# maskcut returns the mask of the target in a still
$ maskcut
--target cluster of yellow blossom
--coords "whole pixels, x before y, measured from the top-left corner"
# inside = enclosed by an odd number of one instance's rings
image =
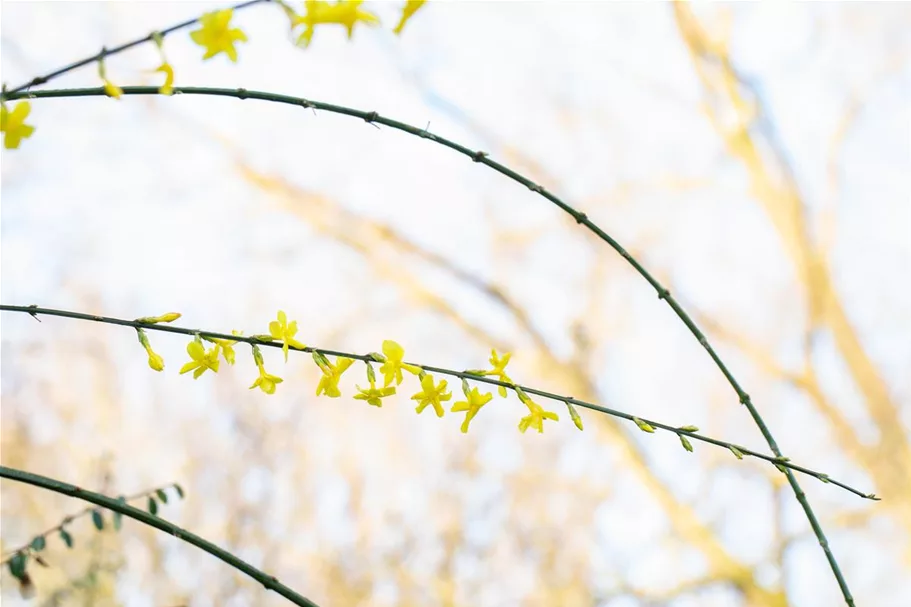
[[[285,2],[279,0],[278,3],[289,17],[292,31],[302,25],[304,29],[297,39],[297,45],[305,47],[309,45],[317,25],[336,24],[345,26],[349,40],[357,23],[373,26],[381,24],[377,16],[361,8],[362,0],[340,0],[333,2],[322,0],[304,0],[304,14],[299,14]],[[198,19],[199,29],[190,32],[191,40],[205,49],[203,61],[223,53],[234,63],[238,58],[236,43],[249,41],[246,35],[240,28],[230,27],[234,9],[224,9],[206,13]],[[24,123],[31,110],[29,101],[20,101],[10,112],[4,101],[0,106],[0,131],[4,136],[4,148],[17,149],[22,140],[32,136],[36,127]],[[158,92],[164,95],[172,95],[175,77],[174,69],[164,54],[162,33],[154,32],[148,37],[157,45],[162,63],[151,72],[164,74],[165,80]],[[117,99],[122,98],[123,90],[108,78],[104,59],[106,53],[102,52],[98,60],[98,73],[107,95]],[[425,0],[406,0],[401,17],[393,32],[397,35],[401,33],[406,23],[425,2]]]
[[[419,377],[421,390],[409,398],[418,402],[415,410],[419,415],[430,405],[438,417],[444,416],[444,402],[453,399],[446,380],[438,381],[420,366],[404,362],[404,349],[395,341],[385,340],[382,345],[382,354],[373,352],[364,359],[369,387],[356,386],[359,393],[353,397],[375,407],[382,407],[382,399],[395,394],[398,386],[404,381],[403,370]],[[276,320],[269,323],[269,334],[253,335],[251,339],[261,342],[280,342],[286,362],[289,348],[302,351],[310,350],[314,361],[322,373],[315,394],[336,398],[342,396],[338,383],[343,374],[357,359],[338,354],[333,364],[322,352],[308,347],[295,339],[298,329],[296,321],[289,321],[285,312],[279,309]],[[449,372],[456,375],[479,376],[495,376],[499,381],[509,384],[530,413],[519,421],[518,428],[523,433],[531,427],[542,433],[544,419],[558,421],[558,415],[537,404],[518,386],[514,384],[505,371],[511,356],[508,352],[501,356],[494,348],[489,359],[492,368],[487,370],[470,370],[463,373]],[[191,360],[180,369],[181,374],[192,372],[196,380],[207,371],[218,373],[221,355],[227,363],[233,365],[235,361],[234,345],[237,341],[198,335],[186,347]],[[477,387],[471,388],[463,376],[462,385],[465,400],[455,402],[449,410],[454,413],[466,413],[460,430],[466,434],[470,424],[482,407],[491,401],[494,396],[489,392],[482,394]],[[267,394],[273,394],[283,378],[267,373],[259,346],[252,342],[253,357],[260,374],[250,389],[258,387]],[[149,357],[148,364],[154,371],[164,370],[164,359],[153,351],[143,328],[137,327],[138,338]],[[168,313],[160,316],[137,318],[136,323],[151,324],[171,322],[179,318],[180,313]],[[578,429],[582,430],[582,420],[571,404],[567,403],[571,418]],[[378,387],[373,362],[382,363],[379,370],[383,377],[382,387]],[[500,386],[499,393],[503,398],[508,394],[506,386]],[[203,340],[214,344],[206,350]],[[240,337],[242,332],[232,331],[233,335]]]

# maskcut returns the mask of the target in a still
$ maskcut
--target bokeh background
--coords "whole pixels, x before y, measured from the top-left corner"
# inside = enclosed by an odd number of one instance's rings
[[[700,5],[546,2],[432,2],[394,37],[400,3],[371,3],[382,28],[319,27],[309,49],[295,48],[283,11],[268,3],[235,14],[250,39],[235,66],[222,55],[206,62],[185,31],[165,39],[178,84],[238,87],[296,95],[379,112],[486,151],[582,209],[654,272],[704,327],[793,460],[884,497],[875,503],[800,476],[860,606],[906,606],[911,585],[911,6],[905,3]],[[584,410],[581,434],[556,402],[562,420],[540,433],[519,434],[520,402],[496,398],[461,435],[461,415],[414,415],[412,376],[381,410],[350,398],[365,378],[360,364],[345,375],[339,400],[313,396],[320,373],[309,357],[266,350],[266,368],[285,379],[273,397],[248,388],[257,374],[247,347],[238,347],[238,364],[198,379],[180,375],[187,339],[157,332],[149,335],[168,366],[155,374],[130,329],[61,319],[2,314],[2,462],[118,496],[178,481],[188,494],[162,507],[161,515],[240,555],[322,605],[571,606],[833,606],[842,602],[837,586],[792,492],[776,469],[700,443],[691,455],[669,434],[650,435]],[[2,300],[130,318],[179,310],[182,326],[262,334],[280,308],[298,321],[306,344],[358,352],[378,350],[383,339],[399,340],[411,361],[454,368],[484,367],[491,347],[512,352],[515,380],[766,450],[763,439],[705,352],[655,293],[618,255],[536,194],[441,146],[351,118],[255,101],[177,96],[35,100],[29,122],[38,129],[17,151],[2,150]],[[73,523],[74,549],[52,536],[45,555],[49,568],[31,567],[39,605],[221,606],[282,604],[283,600],[200,550],[132,522],[99,534],[85,518]],[[13,86],[72,61],[224,5],[192,2],[2,2],[2,81]],[[3,481],[1,548],[7,553],[84,505],[58,495]],[[160,83],[158,52],[148,44],[108,60],[108,75],[120,85]],[[91,65],[54,81],[48,87],[98,86]],[[0,578],[3,604],[25,604],[5,568]]]

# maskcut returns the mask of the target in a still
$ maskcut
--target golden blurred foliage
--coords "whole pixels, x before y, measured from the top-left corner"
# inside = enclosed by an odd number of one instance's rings
[[[911,589],[911,348],[908,219],[910,13],[905,9],[849,4],[774,10],[760,5],[633,5],[586,3],[428,3],[401,34],[401,48],[364,27],[349,45],[343,31],[319,37],[303,52],[263,34],[274,24],[249,12],[249,36],[236,71],[191,65],[198,49],[168,48],[180,85],[216,81],[349,104],[431,127],[514,168],[583,209],[669,286],[734,369],[790,459],[876,493],[883,502],[867,502],[800,476],[859,605],[898,606]],[[314,397],[320,372],[307,356],[266,353],[266,368],[285,379],[272,397],[248,389],[256,374],[247,348],[238,347],[237,364],[196,380],[178,374],[187,340],[157,333],[150,337],[166,361],[163,373],[152,373],[131,329],[4,314],[2,349],[2,463],[116,495],[179,481],[187,499],[162,505],[159,514],[233,552],[324,606],[830,606],[842,598],[785,478],[769,466],[699,444],[688,454],[675,439],[583,411],[586,431],[576,432],[566,413],[543,434],[516,432],[522,405],[495,397],[463,436],[456,416],[413,415],[417,379],[410,376],[381,410],[352,399],[363,367],[346,372],[339,400]],[[404,344],[410,361],[456,368],[482,367],[490,348],[512,352],[515,381],[674,424],[696,424],[709,435],[765,450],[760,434],[702,349],[620,257],[534,194],[425,141],[307,111],[176,95],[165,99],[36,101],[30,117],[49,135],[41,156],[3,156],[3,303],[46,305],[128,318],[178,309],[190,327],[263,334],[279,308],[300,322],[299,338],[308,345],[360,352],[376,351],[384,338]],[[274,605],[282,600],[193,547],[127,520],[119,533],[73,522],[73,549],[52,536],[43,555],[49,566],[29,568],[39,605]],[[50,16],[48,6],[3,7],[3,71],[28,74],[84,45],[81,36],[127,39],[138,23],[159,23],[181,6],[121,3],[56,9],[73,24],[54,47],[30,48]],[[4,481],[1,536],[4,555],[84,505]],[[3,571],[3,601],[22,601],[14,579]],[[806,108],[794,79],[827,105]]]

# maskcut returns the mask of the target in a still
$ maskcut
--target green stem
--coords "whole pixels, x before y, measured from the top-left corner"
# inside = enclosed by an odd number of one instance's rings
[[[275,578],[256,568],[232,554],[196,535],[174,524],[117,500],[61,481],[0,465],[0,477],[14,480],[87,501],[123,515],[165,532],[191,544],[218,558],[262,584],[268,589],[276,592],[293,603],[303,607],[317,607],[316,604],[282,584]]]
[[[770,430],[746,393],[723,362],[700,329],[666,288],[614,239],[588,218],[586,214],[577,210],[533,181],[505,166],[488,158],[487,153],[479,150],[472,150],[453,141],[430,133],[426,130],[382,116],[374,111],[367,112],[347,107],[284,95],[241,89],[230,89],[199,87],[174,87],[174,93],[232,97],[243,100],[255,99],[311,108],[358,118],[372,124],[381,124],[432,141],[461,153],[474,161],[485,165],[546,198],[614,249],[655,289],[658,297],[666,302],[707,352],[733,389],[741,403],[745,406],[776,458],[784,457]],[[788,466],[784,466],[787,479],[811,526],[849,605],[853,605],[843,576],[822,529],[801,487]],[[7,95],[8,99],[96,96],[107,95],[101,87],[90,89],[78,89],[39,91],[26,95],[21,93]],[[158,87],[123,87],[124,95],[158,95]]]
[[[413,365],[429,372],[508,388],[513,390],[517,388],[525,392],[553,400],[571,404],[633,422],[637,419],[659,429],[730,450],[760,459],[780,467],[797,471],[842,488],[863,498],[879,500],[875,495],[864,493],[823,473],[727,442],[617,410],[569,397],[517,384],[512,384],[472,373],[416,363],[404,363]],[[150,324],[137,321],[34,306],[20,306],[0,304],[0,310],[30,314],[37,319],[38,315],[54,316],[143,329],[147,331],[155,331],[241,342],[262,347],[283,348],[281,341],[272,342],[257,338],[175,326],[168,324]],[[290,350],[334,356],[375,363],[374,358],[369,354],[364,355],[312,347],[297,348],[289,345]]]
[[[36,77],[28,82],[8,90],[4,89],[0,96],[1,100],[14,99],[13,95],[35,86],[45,84],[51,80],[81,67],[120,53],[129,49],[154,40],[156,34],[162,38],[174,32],[188,27],[198,22],[198,17],[152,33],[146,36],[110,49],[103,48],[100,52],[94,55],[72,63],[45,75]],[[227,8],[234,10],[239,10],[259,3],[273,1],[271,0],[249,0]]]
[[[35,535],[34,537],[46,537],[51,534],[59,531],[77,519],[90,514],[94,509],[90,507],[75,513],[67,516],[57,525],[41,533]],[[164,490],[174,487],[174,483],[146,490],[123,498],[126,502],[128,502],[154,495],[160,490]],[[30,549],[30,543],[22,546],[16,549],[10,550],[0,561],[0,565],[6,564],[16,553]]]

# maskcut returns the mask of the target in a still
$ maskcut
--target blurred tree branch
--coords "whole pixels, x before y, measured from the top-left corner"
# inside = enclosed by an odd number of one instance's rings
[[[805,369],[800,377],[801,383],[830,421],[846,448],[865,464],[880,491],[892,498],[884,502],[911,532],[911,509],[906,508],[911,501],[911,450],[898,407],[879,371],[867,353],[835,287],[829,262],[820,246],[812,238],[803,197],[786,156],[776,142],[757,120],[768,120],[768,111],[735,66],[725,43],[713,41],[700,24],[689,5],[675,1],[673,9],[679,31],[689,53],[703,88],[708,116],[732,157],[738,159],[749,175],[751,195],[759,202],[777,231],[806,296],[810,324],[808,331],[825,328],[833,335],[836,348],[863,397],[866,408],[879,433],[879,442],[868,450],[862,449],[858,437],[848,438],[854,432],[825,400],[814,375]]]

